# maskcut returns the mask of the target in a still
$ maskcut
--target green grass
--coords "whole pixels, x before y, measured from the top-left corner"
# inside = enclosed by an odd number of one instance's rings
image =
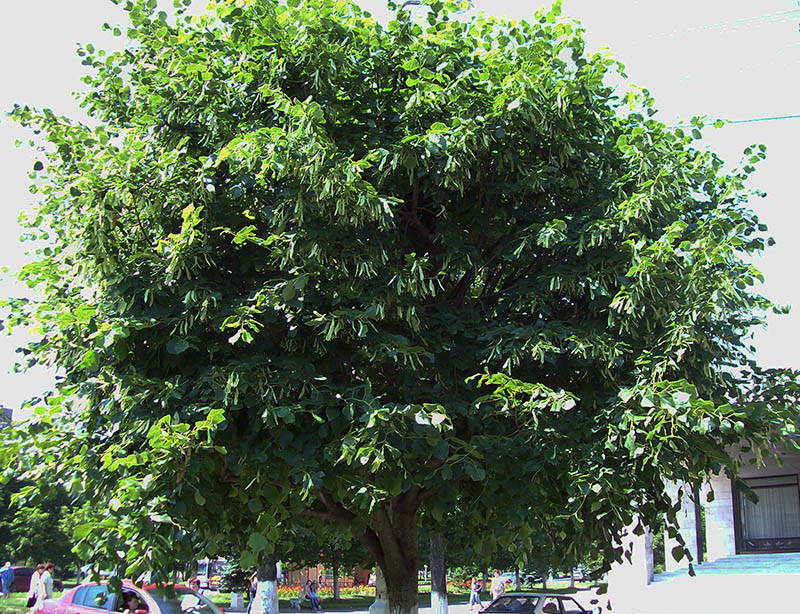
[[[27,593],[12,593],[10,597],[0,599],[0,614],[22,614],[27,612],[26,602],[27,602]]]
[[[374,595],[362,595],[353,597],[336,600],[329,598],[323,599],[323,611],[328,612],[366,611],[374,601]],[[549,582],[545,592],[566,594],[579,593],[593,586],[588,583],[576,582],[576,587],[571,589],[568,582]],[[219,593],[210,595],[213,602],[227,611],[230,607],[230,593]],[[464,604],[468,602],[469,592],[461,593],[448,593],[448,604],[453,605]],[[423,608],[431,606],[430,592],[419,592],[419,607]],[[279,610],[286,613],[294,611],[290,608],[289,599],[279,599]],[[521,591],[534,592],[544,592],[541,585],[523,587]],[[484,592],[480,595],[485,606],[492,600],[489,592]],[[302,613],[306,614],[312,611],[307,601],[302,601]],[[508,592],[514,592],[513,587],[509,587]]]

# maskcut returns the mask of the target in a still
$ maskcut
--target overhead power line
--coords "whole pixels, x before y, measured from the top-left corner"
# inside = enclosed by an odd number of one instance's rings
[[[654,39],[669,38],[697,34],[715,32],[721,33],[735,29],[746,28],[751,29],[755,27],[767,25],[777,25],[800,17],[800,8],[783,11],[756,15],[749,17],[732,20],[725,22],[702,24],[653,33],[633,40],[633,44],[651,43]]]
[[[800,114],[795,114],[791,115],[773,116],[736,120],[719,119],[727,124],[744,124],[768,121],[772,121],[792,119],[800,119]],[[670,126],[670,128],[694,128],[695,126],[691,124],[679,124],[681,125]]]
[[[773,121],[791,119],[796,119],[800,118],[800,114],[796,114],[790,115],[775,116],[756,118],[740,120],[722,120],[729,124],[740,124],[760,122],[767,121]]]

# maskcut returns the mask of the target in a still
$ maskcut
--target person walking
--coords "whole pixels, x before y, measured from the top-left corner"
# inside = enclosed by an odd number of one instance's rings
[[[42,597],[41,601],[52,598],[54,594],[54,580],[53,576],[55,567],[53,562],[48,562],[44,567],[44,571],[41,578],[41,597]]]
[[[42,584],[42,579],[45,569],[44,564],[38,563],[31,577],[27,595],[29,600],[27,602],[30,614],[34,614],[41,601],[43,601],[42,597],[44,588]]]
[[[477,605],[479,610],[482,609],[482,603],[480,597],[480,593],[483,587],[482,582],[476,578],[472,580],[471,589],[469,604],[469,613],[473,614],[474,606]]]
[[[496,599],[505,593],[506,584],[505,583],[505,578],[501,577],[500,571],[496,569],[494,572],[494,576],[491,583],[491,594],[493,599]]]
[[[248,604],[246,608],[246,614],[250,614],[257,593],[258,583],[257,572],[254,572],[250,577],[248,583],[248,592],[249,600]]]
[[[14,583],[15,574],[10,562],[7,561],[0,570],[0,597],[9,597]]]

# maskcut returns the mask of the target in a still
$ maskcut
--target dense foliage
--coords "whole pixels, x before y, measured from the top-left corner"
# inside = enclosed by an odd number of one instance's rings
[[[0,485],[0,562],[10,561],[16,565],[34,565],[51,561],[56,565],[58,577],[64,577],[75,573],[80,561],[71,550],[73,545],[72,533],[76,526],[85,522],[85,508],[73,503],[60,488],[55,489],[47,497],[28,500],[24,495],[25,491],[34,487],[17,480],[12,480]],[[20,498],[14,500],[15,495]]]
[[[765,229],[747,207],[746,176],[764,152],[749,150],[743,168],[728,173],[717,156],[692,146],[700,131],[670,130],[654,118],[654,103],[644,90],[622,94],[608,84],[618,65],[605,54],[586,54],[580,28],[549,10],[528,23],[457,13],[455,4],[434,3],[422,24],[403,12],[383,26],[350,2],[215,0],[210,15],[171,22],[147,0],[129,0],[126,49],[108,54],[87,45],[80,51],[90,72],[83,101],[94,127],[20,106],[12,116],[42,135],[47,152],[34,168],[40,204],[28,223],[47,243],[20,275],[43,299],[11,301],[6,326],[34,322],[42,337],[27,348],[31,361],[59,368],[59,389],[16,442],[9,440],[1,453],[11,470],[65,484],[108,504],[108,515],[78,527],[78,553],[94,560],[123,558],[129,575],[235,544],[248,567],[273,550],[290,520],[301,515],[341,523],[359,537],[386,574],[392,611],[411,611],[416,600],[417,522],[440,525],[460,501],[476,539],[508,546],[535,533],[552,537],[558,556],[574,560],[595,544],[611,559],[613,539],[636,518],[652,523],[672,506],[663,493],[666,478],[697,484],[707,473],[737,469],[726,447],[738,443],[760,450],[793,424],[789,389],[752,365],[745,344],[771,303],[752,291],[760,275],[746,256],[766,246]]]

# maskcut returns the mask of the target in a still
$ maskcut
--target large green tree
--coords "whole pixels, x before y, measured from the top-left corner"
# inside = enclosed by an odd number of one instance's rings
[[[33,169],[40,203],[27,222],[45,244],[20,274],[43,298],[11,301],[6,326],[33,323],[41,338],[26,348],[30,361],[58,368],[58,389],[16,442],[9,436],[1,453],[10,467],[46,482],[59,475],[68,487],[107,502],[108,515],[77,529],[81,556],[125,563],[127,575],[192,557],[195,546],[211,556],[223,543],[240,546],[243,566],[263,561],[262,578],[274,580],[273,547],[292,518],[302,515],[340,522],[361,540],[385,573],[392,613],[416,610],[419,520],[440,518],[460,501],[482,539],[515,540],[543,531],[555,536],[571,559],[589,544],[601,544],[609,559],[620,556],[611,543],[636,517],[651,523],[673,508],[662,492],[665,479],[698,482],[710,471],[737,470],[732,443],[762,449],[791,425],[793,391],[754,367],[746,352],[749,332],[773,305],[752,290],[759,275],[747,257],[765,247],[764,229],[747,206],[746,176],[763,151],[749,151],[743,167],[729,172],[717,156],[692,145],[700,132],[669,129],[657,120],[647,91],[615,89],[618,66],[608,55],[585,52],[581,29],[552,10],[538,13],[529,23],[458,13],[456,5],[434,2],[420,24],[403,11],[384,26],[350,2],[214,0],[206,17],[168,19],[151,0],[127,0],[128,25],[113,29],[128,40],[124,50],[107,54],[87,44],[80,52],[90,73],[82,103],[92,118],[91,126],[22,106],[12,116],[41,135],[47,151]]]
[[[0,485],[0,561],[8,560],[18,564],[33,565],[50,561],[55,563],[58,575],[63,578],[68,571],[75,571],[78,565],[78,559],[72,551],[72,533],[75,527],[85,522],[87,509],[79,503],[71,502],[62,488],[55,488],[45,497],[30,498],[29,494],[33,494],[34,486],[13,479]]]

